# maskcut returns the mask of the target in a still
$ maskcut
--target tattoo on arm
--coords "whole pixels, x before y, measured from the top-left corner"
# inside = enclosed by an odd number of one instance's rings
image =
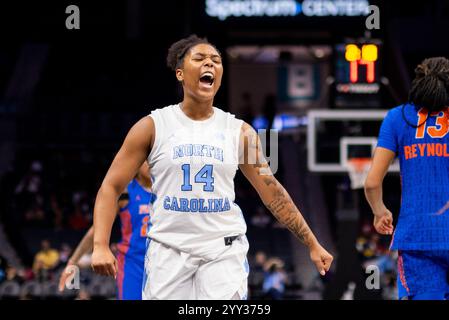
[[[269,203],[264,202],[273,215],[293,233],[298,237],[301,242],[308,246],[312,244],[316,240],[308,225],[288,194],[282,186],[277,181],[273,175],[263,152],[261,142],[255,130],[250,125],[244,125],[242,133],[242,138],[240,141],[243,145],[241,149],[240,158],[243,164],[251,166],[269,189],[272,196]]]
[[[300,212],[282,186],[272,177],[264,177],[264,183],[268,186],[275,188],[274,193],[275,195],[273,200],[265,206],[267,207],[278,220],[282,223],[293,233],[298,237],[301,242],[308,246],[310,245],[313,240],[313,234]]]

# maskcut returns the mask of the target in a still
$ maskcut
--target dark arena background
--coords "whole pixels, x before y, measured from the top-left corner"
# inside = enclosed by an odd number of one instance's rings
[[[215,105],[238,116],[258,129],[276,129],[278,133],[278,168],[276,176],[286,188],[321,242],[335,257],[332,270],[323,278],[310,261],[307,250],[288,230],[278,223],[240,172],[235,178],[236,202],[242,209],[248,228],[250,274],[249,279],[249,299],[322,300],[396,300],[397,254],[389,251],[390,236],[377,235],[372,226],[372,213],[361,189],[350,185],[351,159],[365,159],[371,156],[382,120],[387,110],[406,102],[415,66],[426,57],[449,56],[449,1],[294,0],[124,1],[75,1],[1,3],[0,9],[0,299],[116,299],[115,279],[96,275],[91,270],[89,253],[80,260],[80,289],[57,292],[58,280],[72,252],[92,223],[95,198],[106,171],[132,124],[153,110],[182,100],[182,90],[165,62],[168,48],[174,41],[194,33],[215,43],[223,56],[224,76]],[[384,183],[384,200],[397,218],[400,202],[400,181],[397,164],[393,164]],[[72,13],[65,11],[72,4],[79,9],[79,28],[68,29],[65,22]],[[116,220],[110,245],[114,251],[120,238],[120,223]],[[38,260],[40,253],[51,252],[55,255],[50,264]],[[279,275],[280,286],[273,285],[273,272]],[[378,12],[367,9],[371,5],[377,6]],[[378,275],[377,283],[368,278]]]

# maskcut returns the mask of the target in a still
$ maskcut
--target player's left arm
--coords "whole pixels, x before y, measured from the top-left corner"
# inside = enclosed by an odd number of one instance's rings
[[[383,201],[383,191],[382,184],[389,167],[395,157],[395,152],[383,147],[377,147],[373,156],[372,165],[365,181],[364,189],[366,198],[374,214],[374,226],[377,231],[382,234],[393,234],[393,227],[392,223],[393,221],[392,214],[386,207]]]
[[[277,220],[287,227],[299,240],[309,248],[311,260],[314,262],[320,274],[324,275],[330,268],[333,258],[320,244],[308,225],[298,208],[296,207],[288,193],[273,175],[263,154],[259,137],[253,128],[245,122],[242,126],[240,141],[240,153],[239,166],[245,176],[256,190],[264,204],[271,212],[275,216]]]

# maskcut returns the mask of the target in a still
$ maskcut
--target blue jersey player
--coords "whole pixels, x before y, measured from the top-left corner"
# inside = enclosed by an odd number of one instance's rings
[[[374,214],[374,226],[380,234],[392,234],[391,250],[398,250],[398,299],[427,300],[443,300],[449,298],[449,130],[449,60],[445,58],[431,58],[425,60],[415,69],[416,75],[409,94],[409,103],[395,108],[389,111],[382,124],[372,166],[365,183],[365,194]],[[391,213],[384,204],[382,198],[382,182],[390,164],[397,154],[399,159],[402,189],[401,207],[396,229],[393,234],[393,219]]]
[[[117,275],[116,279],[118,290],[118,299],[123,300],[141,300],[142,286],[144,270],[144,260],[146,249],[147,233],[149,226],[149,205],[154,199],[154,194],[150,192],[151,187],[151,183],[148,164],[145,162],[141,167],[137,175],[129,184],[126,189],[120,197],[118,202],[121,227],[121,241],[117,246]],[[91,227],[75,250],[68,263],[68,267],[72,265],[76,265],[81,257],[86,253],[92,250],[93,242],[93,227]],[[70,268],[66,268],[60,278],[59,289],[63,290],[67,279],[70,274]]]

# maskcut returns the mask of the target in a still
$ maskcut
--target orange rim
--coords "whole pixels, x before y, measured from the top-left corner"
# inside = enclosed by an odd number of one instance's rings
[[[363,171],[365,165],[371,163],[371,158],[361,157],[359,158],[351,158],[347,160],[348,166],[355,168],[356,171],[359,172]]]

